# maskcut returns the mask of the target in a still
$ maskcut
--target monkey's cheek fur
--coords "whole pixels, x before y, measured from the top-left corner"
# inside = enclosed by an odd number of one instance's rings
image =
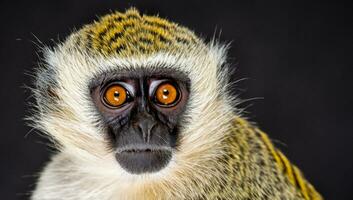
[[[170,161],[172,157],[172,151],[163,149],[158,150],[144,149],[142,150],[128,150],[116,153],[115,156],[120,166],[128,172],[134,174],[150,173],[157,172],[164,168]]]

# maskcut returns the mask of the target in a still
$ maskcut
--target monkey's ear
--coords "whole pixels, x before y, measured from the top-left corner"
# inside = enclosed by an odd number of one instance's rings
[[[36,99],[38,106],[53,104],[56,101],[60,99],[56,89],[58,86],[57,82],[55,78],[56,74],[54,70],[48,66],[39,66],[41,67],[37,69],[35,84],[35,93]]]

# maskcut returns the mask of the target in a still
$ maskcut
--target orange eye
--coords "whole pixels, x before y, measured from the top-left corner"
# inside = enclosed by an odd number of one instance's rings
[[[109,86],[105,91],[104,96],[104,101],[109,105],[113,107],[117,107],[125,103],[127,99],[128,93],[127,95],[127,90],[123,87],[119,85],[111,85],[113,86]]]
[[[168,83],[164,83],[159,86],[158,87],[155,93],[156,100],[161,104],[164,105],[169,105],[177,101],[178,99],[179,94],[176,88],[172,84]]]

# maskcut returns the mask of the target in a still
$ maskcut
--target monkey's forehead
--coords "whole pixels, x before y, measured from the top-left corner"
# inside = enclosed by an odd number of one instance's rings
[[[202,41],[190,30],[177,24],[156,16],[149,16],[140,14],[139,11],[134,8],[130,8],[125,13],[117,12],[102,17],[97,21],[91,24],[85,26],[74,35],[72,41],[76,48],[83,50],[88,50],[89,53],[107,56],[115,55],[125,57],[140,55],[149,55],[153,53],[164,51],[169,53],[186,51],[190,48],[200,45],[202,45]]]

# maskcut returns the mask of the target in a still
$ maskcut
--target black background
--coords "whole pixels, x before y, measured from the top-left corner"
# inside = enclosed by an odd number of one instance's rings
[[[216,32],[222,41],[232,41],[232,48],[229,53],[230,61],[236,69],[233,80],[247,79],[238,83],[234,91],[244,99],[259,97],[240,105],[246,107],[251,120],[256,122],[276,141],[276,145],[284,151],[288,157],[302,169],[306,176],[327,199],[353,199],[352,124],[353,119],[352,104],[352,60],[353,34],[352,1],[329,3],[286,1],[245,1],[239,2],[227,1],[148,1],[144,0],[136,1],[77,1],[60,1],[1,1],[0,6],[0,35],[1,45],[0,49],[1,125],[0,153],[1,159],[0,169],[1,173],[0,183],[1,199],[27,199],[26,193],[34,187],[34,175],[41,170],[49,155],[49,148],[44,144],[46,141],[24,124],[24,116],[29,113],[27,104],[33,100],[23,86],[31,84],[31,77],[24,74],[32,72],[38,61],[36,53],[35,37],[48,45],[53,45],[52,40],[64,39],[73,29],[81,26],[112,10],[123,10],[133,5],[148,14],[157,14],[187,26],[208,39]]]

